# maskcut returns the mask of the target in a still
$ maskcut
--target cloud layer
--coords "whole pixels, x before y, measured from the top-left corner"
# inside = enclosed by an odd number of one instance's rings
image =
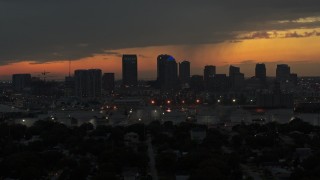
[[[145,0],[129,1],[107,0],[0,0],[0,64],[6,64],[26,60],[34,60],[41,63],[54,60],[83,58],[114,49],[178,44],[191,45],[206,43],[215,43],[225,41],[234,41],[240,32],[258,32],[247,38],[270,38],[269,31],[286,30],[296,28],[315,28],[320,27],[320,20],[312,17],[320,17],[320,1],[316,0],[240,0],[210,0],[194,1],[170,0],[155,1]],[[292,32],[286,37],[300,37],[319,36],[319,31],[311,34],[301,34]]]

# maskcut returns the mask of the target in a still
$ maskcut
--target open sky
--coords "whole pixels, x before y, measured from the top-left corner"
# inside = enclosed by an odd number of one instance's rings
[[[115,72],[117,78],[121,78],[121,54],[138,54],[139,79],[153,79],[156,75],[156,57],[160,54],[169,54],[174,56],[178,62],[184,60],[190,60],[192,68],[192,74],[202,74],[204,65],[216,65],[218,73],[226,73],[229,65],[233,64],[241,67],[241,71],[251,77],[254,73],[255,63],[266,63],[268,75],[274,76],[276,64],[283,63],[289,64],[293,72],[297,73],[301,76],[320,76],[320,0],[192,0],[188,1],[178,0],[160,0],[156,1],[144,0],[131,1],[127,0],[0,0],[0,79],[10,79],[12,73],[30,73],[36,75],[43,71],[48,71],[58,79],[68,74],[68,60],[72,61],[71,70],[80,69],[99,68],[106,72]]]

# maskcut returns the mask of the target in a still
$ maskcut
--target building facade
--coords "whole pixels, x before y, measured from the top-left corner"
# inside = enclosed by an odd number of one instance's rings
[[[113,73],[104,73],[102,77],[102,86],[103,90],[104,90],[109,93],[112,93],[114,91],[115,85],[115,74]]]
[[[165,55],[159,55],[157,59],[157,82],[159,87],[164,90],[168,90],[173,89],[177,87],[178,79],[178,66],[175,59],[172,56],[164,54]]]
[[[75,70],[74,76],[75,82],[75,93],[77,97],[84,98],[93,98],[100,97],[101,95],[101,90],[102,84],[101,80],[102,72],[100,69],[90,69],[88,70]]]
[[[138,84],[138,68],[137,59],[137,55],[123,55],[122,60],[122,84],[124,87],[128,87],[137,86]]]
[[[190,62],[188,61],[184,61],[180,63],[179,64],[179,79],[181,84],[185,84],[189,83],[190,79]]]
[[[18,92],[19,92],[23,91],[26,87],[30,86],[31,80],[31,74],[13,74],[12,77],[12,83],[13,89]]]

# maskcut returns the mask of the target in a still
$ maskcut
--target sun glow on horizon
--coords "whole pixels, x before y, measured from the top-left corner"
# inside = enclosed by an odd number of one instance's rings
[[[311,61],[316,63],[320,63],[320,36],[307,36],[309,37],[263,38],[244,39],[236,43],[225,42],[217,44],[183,45],[155,46],[136,48],[132,48],[112,50],[113,54],[98,54],[88,57],[72,61],[71,68],[71,75],[75,69],[94,69],[98,68],[103,70],[103,72],[115,72],[117,80],[121,78],[121,54],[138,54],[138,63],[139,79],[151,79],[156,77],[156,59],[159,54],[170,54],[179,62],[186,60],[191,62],[192,74],[202,74],[203,66],[208,65],[225,66],[233,64],[237,65],[251,59],[252,63],[265,62],[263,63],[283,61],[283,62],[297,64],[298,61]],[[34,61],[26,61],[18,62],[6,65],[0,66],[0,77],[8,77],[12,74],[17,73],[29,73],[35,76],[44,71],[50,72],[56,79],[60,79],[68,75],[69,67],[69,60],[60,60],[47,63],[38,63]],[[307,69],[298,70],[301,75],[320,75],[318,71]],[[249,70],[244,70],[244,73],[251,75],[254,69]],[[305,30],[291,31],[300,34],[304,34]],[[317,28],[314,32],[318,32]],[[295,69],[295,64],[292,68]]]

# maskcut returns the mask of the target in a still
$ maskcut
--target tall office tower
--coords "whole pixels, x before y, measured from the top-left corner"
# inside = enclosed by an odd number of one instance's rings
[[[180,63],[179,64],[179,79],[181,83],[181,84],[185,84],[189,83],[190,79],[190,62],[188,61],[184,61]]]
[[[281,82],[285,82],[290,80],[290,67],[286,64],[281,64],[277,65],[276,73],[276,77],[277,81]]]
[[[165,72],[163,88],[168,90],[176,88],[178,84],[178,66],[175,60],[173,59],[168,59],[165,63]]]
[[[229,76],[231,87],[234,90],[241,90],[244,86],[244,74],[240,72],[240,68],[239,67],[231,66],[229,68]]]
[[[29,86],[31,82],[31,74],[13,74],[12,77],[12,85],[14,90],[19,92],[23,91],[23,89]]]
[[[265,64],[258,64],[260,63],[256,64],[255,71],[255,77],[259,79],[264,82],[266,79],[266,68]]]
[[[162,86],[164,84],[165,70],[165,64],[168,59],[173,60],[175,59],[171,56],[166,54],[162,54],[157,57],[157,81],[160,86]]]
[[[206,89],[208,89],[210,81],[210,79],[212,79],[216,73],[216,66],[208,65],[204,67],[204,82]]]
[[[102,85],[103,89],[109,93],[113,92],[115,87],[115,74],[113,73],[104,73],[102,77]]]
[[[211,77],[212,79],[216,73],[216,66],[208,65],[204,67],[204,81],[208,81]]]
[[[157,81],[159,86],[163,89],[169,90],[174,88],[177,87],[178,77],[178,68],[177,64],[175,60],[172,56],[168,55],[159,55],[157,59]]]
[[[240,67],[236,67],[231,65],[229,68],[229,76],[231,77],[235,74],[240,73]]]
[[[137,55],[123,55],[122,60],[122,84],[124,87],[137,86],[138,84],[138,75]]]
[[[101,96],[102,82],[101,83],[102,71],[99,69],[89,69],[90,83],[89,89],[90,89],[89,93],[90,97],[99,97]]]
[[[76,70],[75,73],[75,86],[76,96],[83,98],[91,98],[100,97],[101,95],[101,79],[102,71],[99,69],[91,69],[87,70]]]
[[[242,73],[237,73],[233,75],[232,80],[233,81],[232,86],[233,90],[234,90],[238,91],[243,89],[245,85],[245,81],[244,74]]]
[[[75,70],[74,74],[75,86],[75,95],[78,97],[88,97],[89,95],[89,76],[87,70]]]

